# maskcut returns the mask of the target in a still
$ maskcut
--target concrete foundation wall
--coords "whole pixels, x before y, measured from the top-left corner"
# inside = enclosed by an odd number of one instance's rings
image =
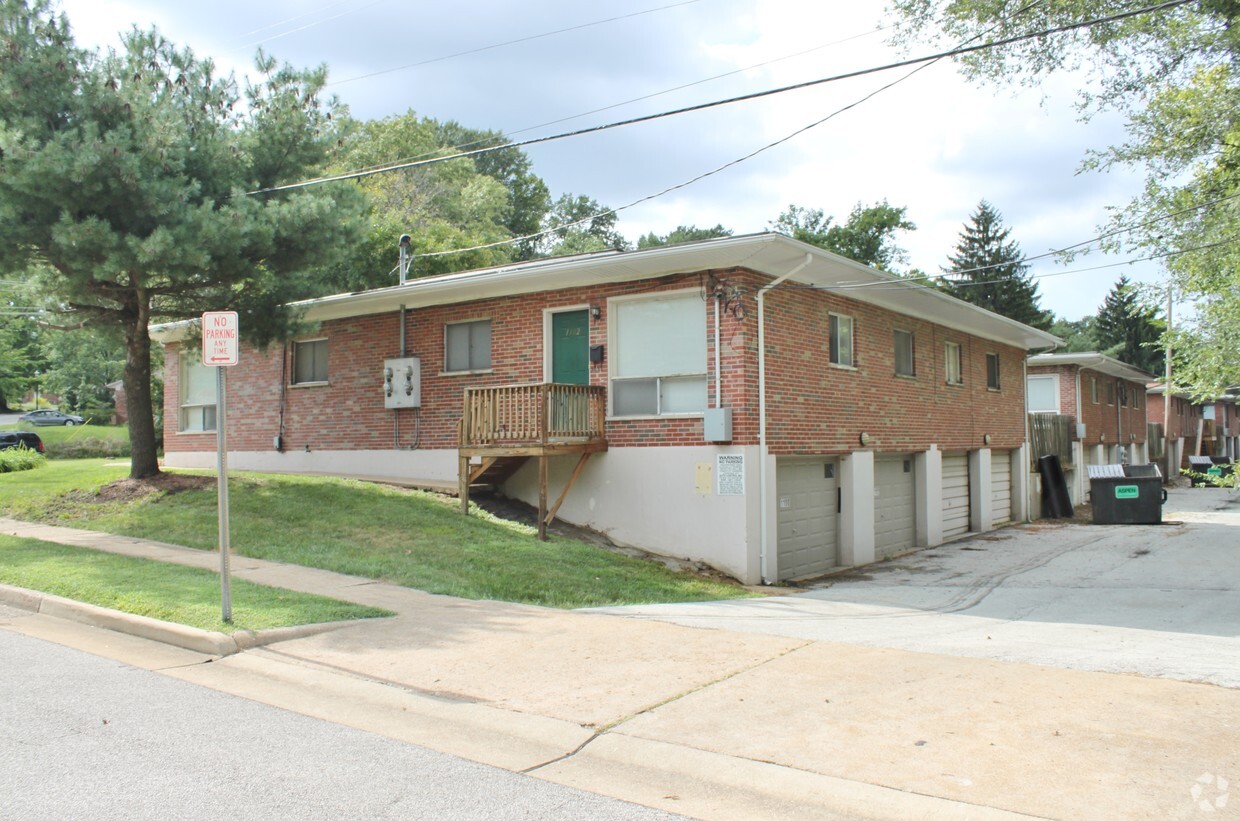
[[[755,447],[702,447],[616,448],[593,455],[557,513],[562,520],[603,532],[618,544],[636,546],[659,554],[705,562],[749,584],[760,583],[759,449]],[[716,458],[719,454],[740,455],[744,458],[744,496],[718,494],[716,486]],[[538,500],[538,460],[529,460],[502,488],[507,495],[537,506]],[[549,505],[559,496],[576,464],[576,457],[552,457],[547,468]]]

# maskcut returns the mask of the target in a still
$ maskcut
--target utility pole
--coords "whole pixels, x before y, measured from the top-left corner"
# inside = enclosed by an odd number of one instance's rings
[[[1167,307],[1167,323],[1166,327],[1167,343],[1165,353],[1164,393],[1164,437],[1165,441],[1164,450],[1167,475],[1165,479],[1169,481],[1173,470],[1172,459],[1171,414],[1171,397],[1172,353],[1171,342],[1173,298],[1173,285],[1169,280],[1168,284]],[[1177,461],[1173,468],[1178,472],[1179,465]]]

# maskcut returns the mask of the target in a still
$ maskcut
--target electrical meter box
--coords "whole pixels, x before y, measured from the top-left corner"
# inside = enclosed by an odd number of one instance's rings
[[[420,408],[421,403],[420,382],[420,359],[416,357],[385,359],[383,374],[384,406],[389,409],[404,408]]]

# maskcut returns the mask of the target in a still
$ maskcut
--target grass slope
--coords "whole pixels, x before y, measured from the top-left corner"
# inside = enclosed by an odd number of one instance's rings
[[[631,558],[560,537],[541,543],[527,527],[480,515],[461,517],[454,503],[430,494],[326,477],[233,474],[230,485],[231,544],[237,554],[380,579],[430,592],[470,598],[505,600],[565,608],[621,604],[709,600],[752,595],[739,586],[672,571],[656,563]],[[96,459],[77,462],[51,462],[41,470],[0,476],[0,510],[13,517],[163,541],[203,549],[215,549],[217,542],[216,494],[213,487],[114,500],[101,499],[94,494],[102,484],[125,473]]]

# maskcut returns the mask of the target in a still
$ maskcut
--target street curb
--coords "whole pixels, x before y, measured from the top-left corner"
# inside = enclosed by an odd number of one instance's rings
[[[84,603],[53,595],[0,583],[0,602],[39,614],[126,634],[213,656],[222,657],[274,643],[330,631],[354,623],[350,621],[302,625],[258,631],[240,630],[232,634],[206,630]]]

